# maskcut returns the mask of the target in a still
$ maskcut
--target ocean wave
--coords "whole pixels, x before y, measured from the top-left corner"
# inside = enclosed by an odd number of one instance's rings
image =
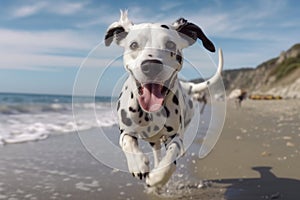
[[[5,115],[27,114],[37,114],[43,112],[59,112],[72,111],[73,106],[77,108],[75,109],[93,109],[98,110],[110,108],[110,103],[85,103],[77,104],[57,103],[53,103],[49,104],[45,103],[37,103],[35,104],[4,104],[0,105],[0,114]]]
[[[35,141],[45,139],[50,135],[67,133],[77,131],[85,130],[97,127],[107,127],[116,125],[116,118],[111,109],[110,103],[83,103],[79,104],[61,103],[37,103],[35,104],[8,104],[0,105],[0,118],[1,122],[0,127],[0,144],[7,144],[18,143],[30,141]],[[74,117],[72,108],[75,107],[77,112]]]
[[[69,110],[72,108],[70,104],[60,104],[55,103],[51,104],[6,104],[0,105],[0,114],[4,115],[8,115],[27,114],[36,114],[42,112],[61,112]]]

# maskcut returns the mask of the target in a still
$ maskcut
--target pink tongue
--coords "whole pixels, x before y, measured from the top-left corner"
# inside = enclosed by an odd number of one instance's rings
[[[143,109],[147,111],[152,112],[159,110],[162,105],[163,101],[163,96],[161,92],[162,86],[158,84],[150,83],[146,84],[142,87],[142,92],[143,93],[139,98],[139,102]]]

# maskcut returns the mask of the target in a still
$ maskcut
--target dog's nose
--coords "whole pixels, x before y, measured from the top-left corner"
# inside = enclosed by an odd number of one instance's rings
[[[142,62],[141,67],[142,71],[145,75],[149,77],[153,77],[160,73],[162,71],[163,67],[163,63],[161,61],[157,60],[146,60]]]

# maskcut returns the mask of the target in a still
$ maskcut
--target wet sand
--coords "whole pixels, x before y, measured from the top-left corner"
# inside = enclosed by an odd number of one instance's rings
[[[204,159],[197,162],[199,171],[196,175],[211,182],[211,187],[208,188],[206,194],[215,193],[221,199],[256,199],[282,199],[293,200],[300,199],[300,100],[258,101],[246,100],[240,109],[236,109],[233,102],[228,102],[228,105],[225,124],[222,134],[217,144],[211,154]]]
[[[118,199],[242,199],[292,199],[300,199],[300,118],[299,114],[300,106],[300,101],[293,100],[271,101],[248,101],[243,102],[242,108],[236,109],[233,103],[229,101],[225,125],[221,136],[216,146],[209,156],[201,160],[197,159],[196,153],[190,150],[185,157],[179,160],[177,170],[169,184],[159,196],[145,193],[145,189],[143,181],[136,180],[128,173],[117,171],[105,166],[92,157],[83,146],[77,134],[73,133],[59,136],[53,136],[46,140],[0,147],[0,199]],[[197,141],[191,148],[197,149]],[[112,134],[116,134],[113,129],[108,131]]]

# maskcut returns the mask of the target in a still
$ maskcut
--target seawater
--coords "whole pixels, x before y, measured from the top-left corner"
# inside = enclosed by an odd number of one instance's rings
[[[107,127],[116,125],[117,122],[115,114],[112,109],[114,99],[107,97],[75,97],[76,103],[72,104],[72,96],[60,95],[28,94],[22,94],[0,93],[0,144],[11,143],[17,143],[45,139],[52,134],[61,134],[76,131],[87,130],[99,126]],[[74,107],[80,115],[76,122],[73,111]],[[90,118],[97,118],[96,123]]]

